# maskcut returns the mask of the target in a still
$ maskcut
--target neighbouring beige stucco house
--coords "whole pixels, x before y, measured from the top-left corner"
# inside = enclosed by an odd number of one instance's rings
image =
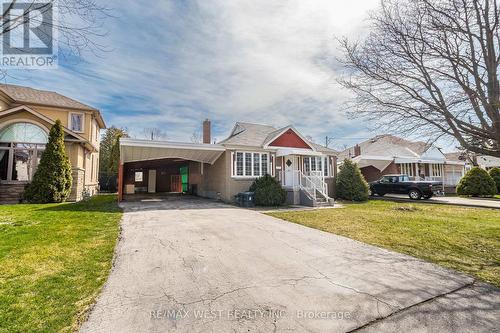
[[[143,193],[174,192],[190,192],[201,196],[220,199],[230,203],[237,193],[247,191],[254,180],[266,174],[274,176],[287,191],[289,203],[311,205],[330,204],[334,193],[334,183],[336,172],[336,151],[314,143],[305,138],[297,129],[290,125],[281,128],[265,125],[241,122],[237,122],[227,138],[217,143],[211,143],[210,121],[206,120],[203,124],[203,144],[142,140],[127,138],[120,140],[120,149],[121,161],[119,175],[119,189],[120,199]]]
[[[35,89],[23,86],[0,84],[0,202],[17,202],[26,184],[31,180],[39,162],[47,141],[49,130],[58,118],[64,127],[66,150],[72,166],[73,184],[70,200],[80,200],[84,191],[88,191],[91,195],[96,193],[98,189],[99,151],[100,130],[106,127],[99,110],[70,98],[54,92]]]

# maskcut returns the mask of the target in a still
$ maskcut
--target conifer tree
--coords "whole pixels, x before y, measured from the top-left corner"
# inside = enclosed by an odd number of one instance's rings
[[[66,154],[64,140],[64,131],[60,120],[57,120],[50,130],[48,141],[46,148],[42,155],[39,165],[34,175],[31,183],[27,185],[24,194],[24,199],[29,202],[36,203],[41,203],[62,202],[66,200],[71,192],[72,178],[71,164]]]

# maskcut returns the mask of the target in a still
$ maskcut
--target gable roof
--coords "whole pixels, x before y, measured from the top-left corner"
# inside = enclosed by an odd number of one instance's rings
[[[266,138],[264,143],[265,149],[269,146],[290,130],[302,141],[313,150],[316,150],[307,139],[302,136],[299,131],[295,129],[292,125],[289,125],[284,127],[269,134]]]
[[[273,126],[257,124],[241,122],[237,122],[234,127],[229,137],[218,143],[222,144],[226,144],[247,146],[260,147],[264,145],[265,141],[269,134],[274,132],[277,130]]]
[[[255,147],[263,147],[272,141],[276,136],[290,128],[294,129],[294,131],[298,133],[299,132],[290,125],[276,129],[274,126],[243,122],[236,122],[236,123],[228,138],[225,139],[219,142],[219,144],[228,145],[233,145]],[[312,142],[304,138],[304,141],[317,151],[328,154],[336,155],[338,152],[334,150]]]
[[[52,91],[41,90],[23,86],[8,84],[0,84],[0,91],[1,91],[16,103],[23,104],[29,104],[49,106],[82,110],[97,112],[97,117],[101,123],[100,125],[104,128],[105,126],[104,122],[100,114],[99,110],[95,108],[77,101],[73,99]]]
[[[384,134],[364,141],[358,144],[361,151],[361,155],[382,156],[395,157],[393,156],[404,157],[418,157],[424,154],[428,150],[431,145],[421,141],[411,141],[388,134]],[[348,158],[354,156],[354,146],[345,150],[340,153],[340,158]]]
[[[34,110],[28,106],[24,105],[22,105],[6,110],[0,111],[0,117],[15,113],[26,111],[26,112],[30,113],[40,119],[51,125],[55,124],[54,120]],[[64,141],[70,141],[81,142],[86,144],[96,150],[98,150],[98,147],[96,147],[90,142],[85,138],[64,126],[63,127],[65,134]]]

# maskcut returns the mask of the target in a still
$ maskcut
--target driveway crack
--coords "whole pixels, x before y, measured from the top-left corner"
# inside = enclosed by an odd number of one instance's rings
[[[222,293],[214,297],[210,298],[201,298],[198,300],[190,302],[184,303],[178,303],[184,306],[189,305],[197,304],[198,303],[209,302],[209,305],[220,298],[239,291],[254,288],[259,286],[253,285],[249,286],[245,286],[236,288]]]
[[[416,303],[404,308],[401,308],[383,317],[377,318],[366,323],[351,330],[345,333],[357,332],[370,326],[374,324],[396,315],[400,313],[421,305],[432,302],[436,300],[457,292],[470,287],[474,285],[476,281],[474,279],[473,281],[465,284],[450,291],[435,296]]]
[[[313,269],[321,275],[323,279],[327,280],[330,284],[347,289],[351,290],[359,294],[367,295],[368,296],[376,300],[377,302],[377,311],[379,316],[381,316],[379,310],[379,302],[384,304],[393,309],[399,309],[401,308],[381,299],[374,295],[346,285],[338,283],[334,281],[329,277],[328,276],[317,269],[309,265],[308,266]]]

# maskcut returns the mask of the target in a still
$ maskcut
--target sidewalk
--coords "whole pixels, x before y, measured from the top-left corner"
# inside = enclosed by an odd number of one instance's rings
[[[384,197],[372,196],[371,199],[387,200],[391,201],[406,202],[421,203],[440,204],[444,204],[474,207],[500,209],[500,200],[484,198],[473,198],[437,196],[427,200],[421,200],[417,201],[409,199],[407,195],[401,195],[391,194],[389,195],[385,195]]]

